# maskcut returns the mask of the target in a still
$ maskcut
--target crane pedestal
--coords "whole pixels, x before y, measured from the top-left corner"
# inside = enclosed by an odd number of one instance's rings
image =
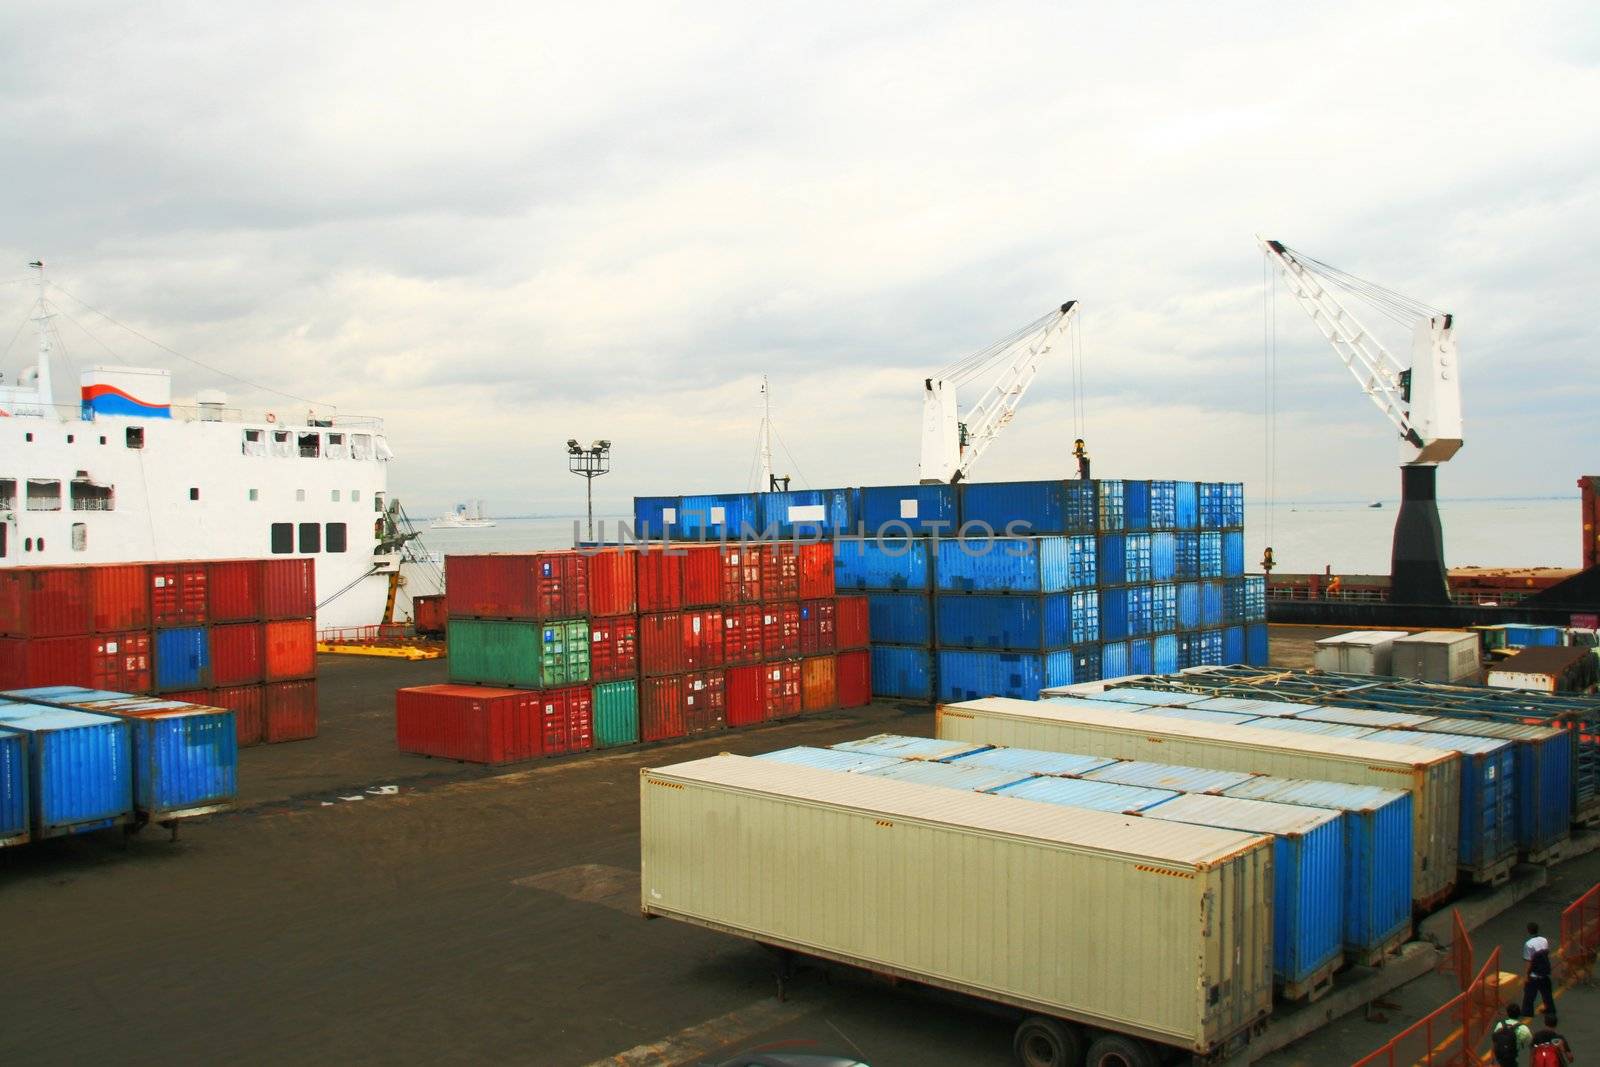
[[[1436,465],[1402,465],[1402,500],[1395,527],[1392,552],[1390,602],[1398,604],[1441,605],[1450,603],[1443,551],[1442,529],[1436,502]]]

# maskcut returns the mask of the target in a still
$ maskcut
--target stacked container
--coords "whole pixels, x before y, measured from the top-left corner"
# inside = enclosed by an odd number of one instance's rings
[[[136,695],[155,695],[232,710],[240,746],[313,737],[317,731],[314,561],[309,558],[273,558],[12,569],[0,572],[0,687],[17,688],[64,685]]]
[[[446,559],[450,685],[401,690],[397,698],[397,734],[402,751],[489,763],[697,735],[835,707],[865,705],[871,693],[867,603],[864,597],[835,597],[832,544],[791,542],[609,546],[522,555],[451,556]],[[759,513],[754,502],[735,497],[683,498],[682,504],[640,501],[646,522],[699,535],[731,534]],[[562,720],[564,728],[516,724],[518,715]]]

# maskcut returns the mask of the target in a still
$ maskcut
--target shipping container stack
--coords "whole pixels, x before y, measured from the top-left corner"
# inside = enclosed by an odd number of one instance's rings
[[[219,707],[232,711],[240,747],[315,737],[317,730],[316,649],[314,564],[310,558],[273,558],[0,569],[0,689],[20,689],[64,685]]]
[[[402,689],[397,694],[397,740],[401,751],[485,763],[504,763],[583,750],[669,740],[869,702],[869,671],[865,598],[834,596],[832,545],[664,543],[518,555],[448,556],[446,562],[450,684]]]

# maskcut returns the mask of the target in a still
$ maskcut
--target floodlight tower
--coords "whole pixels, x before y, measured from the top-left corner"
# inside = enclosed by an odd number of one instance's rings
[[[581,446],[576,439],[568,439],[567,446],[570,472],[585,478],[586,484],[588,540],[592,542],[594,538],[592,491],[592,480],[609,472],[611,442],[607,440],[596,440],[588,447]]]

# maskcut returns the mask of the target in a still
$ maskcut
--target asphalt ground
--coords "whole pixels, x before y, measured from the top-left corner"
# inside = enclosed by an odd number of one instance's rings
[[[696,740],[493,769],[398,754],[393,746],[392,690],[443,679],[444,663],[321,657],[321,733],[317,739],[241,752],[241,810],[187,825],[174,843],[157,831],[126,841],[108,832],[1,852],[0,1063],[356,1063],[709,1064],[756,1046],[854,1054],[874,1065],[984,1066],[1009,1064],[1011,1024],[971,1005],[858,974],[801,970],[778,1001],[772,959],[751,943],[666,920],[644,921],[638,912],[638,770],[722,751],[751,754],[796,744],[823,745],[885,731],[927,735],[932,714],[883,704]],[[1355,1015],[1276,1055],[1273,1065],[1349,1063],[1448,997],[1448,980],[1431,975],[1398,991],[1377,1019]],[[1492,940],[1516,957],[1521,924],[1529,915],[1553,929],[1561,906],[1600,876],[1600,857],[1563,866],[1547,889],[1480,935],[1480,956]],[[1578,1051],[1600,1047],[1591,990],[1561,994]],[[1275,656],[1287,665],[1307,662],[1316,631],[1274,630]]]

